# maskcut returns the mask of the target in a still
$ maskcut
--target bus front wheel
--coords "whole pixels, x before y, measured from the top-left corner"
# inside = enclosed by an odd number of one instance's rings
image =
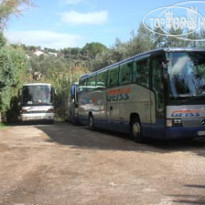
[[[131,122],[130,131],[130,135],[132,139],[136,142],[142,142],[143,140],[142,138],[141,125],[140,121],[137,119],[133,119]]]

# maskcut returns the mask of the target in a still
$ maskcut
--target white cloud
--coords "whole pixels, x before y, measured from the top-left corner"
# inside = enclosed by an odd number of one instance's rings
[[[69,11],[71,12],[63,13],[62,14],[62,20],[67,23],[70,24],[76,25],[85,24],[98,25],[102,24],[106,22],[108,18],[108,12],[106,11],[93,12],[87,13],[82,13],[74,11]]]
[[[12,43],[21,43],[27,45],[39,46],[43,47],[59,49],[61,48],[72,47],[76,47],[81,46],[80,44],[80,40],[82,40],[82,37],[79,35],[75,35],[64,33],[55,32],[51,31],[41,30],[35,30],[33,31],[7,31],[5,34],[5,35],[9,40]]]
[[[77,4],[83,1],[84,0],[65,0],[65,3],[68,4]]]

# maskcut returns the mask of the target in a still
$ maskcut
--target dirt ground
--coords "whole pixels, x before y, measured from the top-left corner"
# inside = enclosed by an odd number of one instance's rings
[[[125,138],[125,136],[108,132],[94,131],[90,131],[84,127],[80,127],[62,123],[56,123],[53,125],[35,125],[13,126],[6,128],[0,129],[0,205],[149,205],[196,204],[198,205],[205,204],[205,138],[197,139],[193,141],[161,142],[157,141],[148,142],[145,144],[137,144]]]

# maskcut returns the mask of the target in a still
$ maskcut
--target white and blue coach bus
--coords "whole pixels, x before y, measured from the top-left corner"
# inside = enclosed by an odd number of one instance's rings
[[[78,116],[81,123],[86,124],[92,129],[97,127],[129,133],[134,140],[139,141],[146,137],[160,139],[192,138],[199,136],[205,136],[205,49],[170,48],[168,49],[158,49],[134,56],[89,74],[82,76],[79,81],[78,106]]]
[[[55,93],[54,89],[51,84],[41,83],[33,83],[29,84],[24,84],[23,87],[20,92],[21,98],[21,109],[20,118],[22,122],[29,121],[43,120],[46,121],[53,123],[54,119],[54,97]]]

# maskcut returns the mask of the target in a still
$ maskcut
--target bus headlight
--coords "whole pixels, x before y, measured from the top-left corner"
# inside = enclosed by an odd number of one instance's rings
[[[173,119],[173,126],[176,127],[182,127],[182,119],[178,118],[179,119]]]

